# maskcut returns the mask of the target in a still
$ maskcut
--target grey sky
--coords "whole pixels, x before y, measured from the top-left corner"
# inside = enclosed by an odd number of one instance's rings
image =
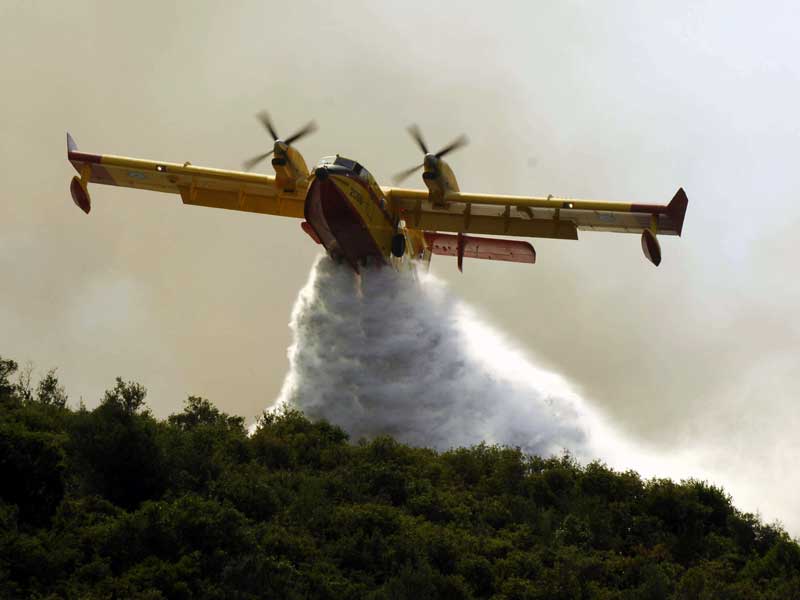
[[[580,243],[534,240],[539,260],[535,267],[468,261],[462,277],[451,260],[434,258],[433,271],[542,365],[563,375],[620,429],[658,449],[712,447],[731,462],[764,466],[766,486],[785,478],[797,452],[800,323],[795,230],[800,219],[798,153],[800,78],[797,7],[792,3],[702,2],[318,3],[49,3],[7,2],[0,4],[0,39],[3,123],[0,150],[4,190],[0,208],[0,353],[45,368],[56,366],[72,397],[93,405],[118,374],[148,386],[150,404],[160,416],[177,410],[188,393],[207,396],[225,410],[252,418],[277,397],[287,366],[290,309],[318,251],[294,221],[183,206],[177,197],[95,186],[90,217],[73,207],[67,188],[72,169],[65,159],[64,131],[70,129],[83,150],[232,168],[267,147],[269,140],[252,115],[268,107],[280,132],[290,132],[313,117],[321,130],[298,145],[309,163],[336,151],[359,159],[382,181],[421,158],[403,128],[417,121],[431,146],[441,146],[464,131],[473,143],[451,157],[462,189],[479,192],[553,195],[664,203],[683,185],[690,201],[683,239],[663,239],[664,261],[657,270],[642,257],[638,237],[584,234]]]

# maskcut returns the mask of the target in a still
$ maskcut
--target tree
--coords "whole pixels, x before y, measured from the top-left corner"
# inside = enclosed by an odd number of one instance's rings
[[[61,501],[64,492],[63,473],[64,469],[62,443],[58,435],[50,432],[31,431],[22,422],[0,422],[0,498],[19,507],[21,520],[36,525],[43,525],[47,523]]]
[[[14,361],[9,359],[4,359],[0,355],[0,401],[11,399],[15,390],[15,386],[10,381],[10,377],[14,375],[18,368],[18,364]]]
[[[85,493],[98,493],[119,506],[127,508],[136,507],[144,500],[160,498],[166,485],[164,451],[157,438],[159,424],[155,421],[144,403],[146,389],[136,382],[126,382],[117,377],[115,387],[105,392],[103,401],[93,412],[78,412],[71,424],[69,451],[77,468],[79,484]]]
[[[141,410],[144,414],[149,412],[144,401],[147,392],[145,387],[135,382],[126,382],[121,378],[117,376],[115,387],[111,390],[106,391],[101,404],[121,409],[126,415],[133,415]]]
[[[40,380],[37,386],[36,398],[41,404],[63,408],[65,407],[68,397],[63,386],[55,375],[57,369],[53,368],[48,371],[44,378]]]
[[[247,453],[247,440],[243,418],[230,416],[220,411],[206,399],[191,395],[186,401],[183,412],[168,416],[169,427],[163,428],[160,440],[169,468],[169,475],[174,489],[204,492],[209,482],[215,480],[235,464],[245,460]]]
[[[34,368],[33,363],[29,361],[18,373],[17,382],[15,389],[17,394],[23,402],[27,403],[32,401],[34,397],[32,378]]]
[[[197,396],[189,396],[185,402],[183,413],[173,414],[168,417],[168,422],[173,425],[185,430],[190,430],[202,425],[221,425],[235,429],[241,429],[244,425],[244,419],[241,417],[233,417],[221,412],[208,400]]]

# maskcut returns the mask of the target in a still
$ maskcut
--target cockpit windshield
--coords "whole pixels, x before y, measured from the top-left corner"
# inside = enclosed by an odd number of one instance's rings
[[[351,171],[355,172],[358,165],[355,161],[346,158],[341,156],[337,156],[334,164],[345,168]]]
[[[369,183],[371,181],[372,177],[370,173],[362,166],[358,165],[359,168],[358,175],[361,179]]]
[[[363,180],[369,182],[372,178],[370,173],[361,165],[355,161],[338,155],[324,157],[320,162],[318,166],[333,165],[339,166],[346,169]]]

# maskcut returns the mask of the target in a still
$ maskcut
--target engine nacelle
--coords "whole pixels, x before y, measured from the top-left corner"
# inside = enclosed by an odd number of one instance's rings
[[[429,200],[433,206],[440,206],[444,204],[445,185],[444,185],[439,171],[425,171],[422,176],[424,184],[425,184],[429,191]]]

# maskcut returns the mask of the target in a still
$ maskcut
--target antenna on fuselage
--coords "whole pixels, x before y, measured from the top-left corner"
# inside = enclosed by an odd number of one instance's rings
[[[292,135],[285,139],[281,139],[276,130],[267,112],[262,110],[256,116],[273,138],[274,142],[273,149],[268,152],[253,157],[243,162],[243,167],[246,171],[250,171],[260,162],[264,160],[274,153],[278,158],[285,158],[286,149],[294,142],[312,133],[317,130],[317,124],[313,120]]]
[[[426,168],[426,172],[431,172],[435,173],[438,169],[439,160],[449,153],[462,147],[468,144],[468,138],[463,134],[446,146],[435,153],[431,153],[428,148],[417,125],[412,125],[407,128],[410,134],[425,155],[423,163],[399,173],[392,178],[395,184],[399,183],[415,172],[424,167]]]

